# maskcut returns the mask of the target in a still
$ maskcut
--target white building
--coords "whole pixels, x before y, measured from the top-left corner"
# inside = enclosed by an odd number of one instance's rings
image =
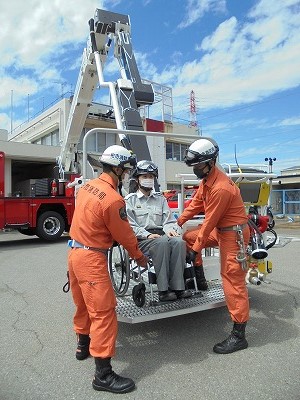
[[[148,144],[152,160],[158,165],[159,171],[159,182],[162,190],[174,188],[179,188],[179,180],[176,176],[177,173],[191,173],[191,169],[186,166],[183,162],[186,147],[194,140],[183,137],[187,135],[195,135],[195,141],[198,137],[198,130],[194,127],[189,127],[185,125],[174,124],[172,121],[172,112],[165,113],[162,111],[162,121],[150,119],[144,115],[149,114],[149,110],[141,108],[143,124],[146,131],[165,132],[169,136],[159,137],[147,137]],[[29,121],[25,122],[8,134],[8,141],[35,144],[45,146],[53,146],[50,153],[54,163],[60,151],[60,146],[64,139],[65,130],[70,110],[72,97],[62,99],[33,119]],[[93,128],[116,128],[112,107],[108,105],[93,103],[90,107],[78,145],[78,150],[82,152],[82,144],[83,138],[86,132]],[[119,143],[118,135],[108,132],[104,133],[95,133],[88,141],[88,153],[97,158],[104,150],[108,146]],[[182,138],[171,136],[174,133],[182,135]],[[162,102],[162,110],[165,106],[163,99]]]

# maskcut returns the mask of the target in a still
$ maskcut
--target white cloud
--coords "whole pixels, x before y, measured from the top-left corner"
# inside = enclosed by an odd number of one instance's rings
[[[300,41],[299,0],[288,0],[276,2],[272,0],[259,0],[241,23],[236,17],[227,18],[209,35],[197,44],[199,57],[182,64],[181,53],[174,48],[172,63],[159,70],[153,61],[156,49],[148,54],[139,52],[135,53],[141,77],[173,87],[174,115],[178,116],[181,111],[188,118],[190,90],[194,90],[196,98],[201,97],[201,111],[213,108],[224,108],[259,101],[277,92],[296,87],[300,85]],[[36,93],[50,87],[60,93],[60,87],[63,83],[63,73],[67,70],[79,69],[81,57],[74,58],[74,52],[70,55],[73,49],[83,49],[87,38],[88,28],[87,22],[93,15],[96,8],[113,8],[119,4],[121,0],[88,0],[84,2],[77,0],[55,0],[51,2],[32,0],[23,3],[14,0],[3,3],[1,10],[1,27],[0,46],[1,56],[0,79],[1,88],[0,107],[9,109],[11,92],[13,88],[15,105],[19,105],[26,100],[28,93],[31,97]],[[226,12],[225,0],[187,0],[186,14],[180,26],[184,28],[197,21],[207,13]],[[109,61],[105,67],[105,74],[118,74],[117,61]],[[145,0],[143,5],[147,5],[149,0]],[[20,65],[26,69],[20,71]]]
[[[231,48],[235,40],[237,33],[237,21],[235,17],[231,17],[231,18],[227,20],[220,24],[216,30],[212,35],[207,37],[202,41],[201,46],[202,51],[214,51],[218,48],[221,48],[225,52]]]
[[[226,10],[226,0],[188,0],[186,8],[186,14],[182,22],[178,26],[179,30],[187,27],[194,23],[203,17],[205,13],[211,11],[216,12],[220,12],[224,13]]]
[[[6,127],[7,131],[11,123],[11,119],[10,119],[8,114],[2,113],[0,113],[0,126],[2,127]]]
[[[265,123],[266,125],[266,120],[264,119],[253,119],[249,118],[251,119],[243,119],[239,120],[239,119],[229,122],[215,123],[207,124],[205,120],[204,121],[205,131],[214,132],[212,131],[220,132],[224,133],[223,132],[232,130],[233,128],[246,127],[246,126],[251,127],[255,127],[255,129],[263,127],[266,128]]]
[[[285,12],[288,8],[290,12],[296,14],[299,12],[300,6],[299,0],[284,0],[283,2],[279,1],[280,2],[275,2],[272,0],[261,0],[259,1],[258,1],[249,14],[249,17],[255,18],[259,18],[270,15],[276,15],[279,13]]]
[[[81,42],[86,40],[88,31],[87,21],[94,15],[95,9],[103,6],[103,0],[87,0],[83,2],[79,0],[66,0],[62,2],[58,0],[48,1],[29,0],[23,3],[16,0],[1,3],[1,31],[0,42],[1,64],[0,75],[2,96],[0,102],[0,106],[7,106],[8,102],[6,100],[13,89],[15,105],[28,94],[33,94],[42,88],[49,86],[51,80],[61,81],[61,73],[58,69],[55,60],[61,61],[62,57],[66,57],[67,50],[74,48]],[[24,71],[20,77],[20,67]],[[69,64],[65,63],[67,69]]]
[[[97,6],[101,6],[102,1],[88,0],[84,2],[77,0],[72,1],[68,0],[62,1],[56,0],[49,2],[44,1],[28,0],[24,6],[20,6],[20,1],[14,0],[8,2],[4,2],[1,7],[1,28],[4,33],[0,38],[0,45],[1,53],[5,54],[2,58],[2,65],[10,65],[13,63],[20,63],[24,66],[35,67],[42,57],[49,54],[50,49],[54,52],[59,51],[60,46],[67,43],[70,45],[82,40],[87,36],[88,29],[87,22],[93,15]]]
[[[279,122],[277,126],[289,126],[300,125],[300,117],[291,117],[293,118],[288,118],[283,120]]]
[[[243,25],[239,24],[235,17],[226,20],[210,35],[203,39],[198,48],[201,52],[202,58],[185,63],[177,72],[179,77],[175,81],[171,82],[173,86],[174,102],[182,103],[184,98],[189,96],[190,91],[194,90],[196,97],[200,95],[206,98],[203,109],[231,107],[237,104],[256,102],[277,92],[297,87],[300,83],[300,22],[299,15],[291,5],[300,5],[299,1],[275,2],[277,6],[273,7],[274,1],[261,0],[250,13]],[[162,74],[167,76],[167,69]]]
[[[139,52],[135,52],[135,57],[139,70],[140,75],[145,78],[147,77],[151,77],[155,75],[157,71],[157,69],[154,64],[148,61],[148,58],[151,58],[151,54],[143,54]]]
[[[3,108],[10,106],[12,97],[14,104],[19,103],[20,99],[24,99],[29,94],[35,93],[37,89],[37,83],[25,76],[21,75],[22,76],[18,76],[18,83],[16,86],[14,78],[10,77],[5,78],[0,78],[0,84],[1,88],[2,96],[0,96],[0,107]]]

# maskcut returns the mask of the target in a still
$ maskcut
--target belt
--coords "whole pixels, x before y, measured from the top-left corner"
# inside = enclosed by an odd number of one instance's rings
[[[218,228],[218,231],[222,232],[223,231],[234,231],[243,230],[248,224],[246,223],[244,224],[235,225],[231,226]]]
[[[75,240],[71,240],[73,239],[69,240],[68,241],[68,246],[72,248],[82,248],[86,250],[90,250],[100,252],[106,255],[107,255],[108,251],[107,249],[99,248],[94,247],[86,246]]]

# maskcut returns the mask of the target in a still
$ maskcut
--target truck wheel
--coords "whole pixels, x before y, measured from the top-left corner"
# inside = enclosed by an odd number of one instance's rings
[[[58,213],[54,211],[48,211],[41,214],[38,219],[36,232],[37,236],[41,238],[49,241],[53,241],[57,239],[61,236],[65,229],[65,222],[62,216]]]
[[[34,228],[29,228],[23,229],[19,228],[18,231],[20,233],[27,236],[32,236],[36,235],[36,229]]]

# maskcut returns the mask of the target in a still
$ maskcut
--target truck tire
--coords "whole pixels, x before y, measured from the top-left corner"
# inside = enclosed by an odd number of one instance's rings
[[[23,229],[19,228],[18,231],[20,233],[27,236],[32,236],[36,235],[36,229],[34,228],[29,228]]]
[[[65,222],[63,217],[58,213],[54,211],[46,211],[39,216],[37,223],[36,233],[39,238],[51,241],[57,240],[61,236],[65,229]]]

